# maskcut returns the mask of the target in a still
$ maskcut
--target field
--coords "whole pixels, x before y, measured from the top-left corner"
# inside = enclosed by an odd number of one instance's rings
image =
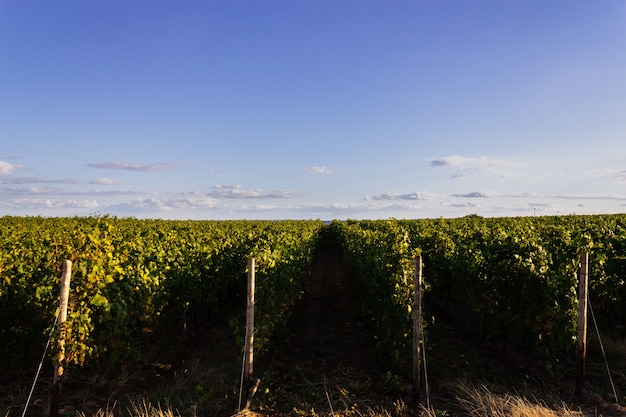
[[[239,408],[245,301],[246,259],[258,259],[258,280],[255,376],[262,380],[247,415],[451,416],[514,415],[545,416],[626,416],[616,402],[625,402],[626,365],[624,361],[623,250],[626,244],[626,216],[569,216],[551,218],[355,221],[324,223],[317,221],[285,222],[178,222],[104,218],[45,219],[1,217],[0,304],[2,348],[0,406],[3,415],[21,415],[56,309],[61,260],[70,259],[75,263],[70,303],[67,371],[60,411],[65,415],[137,415],[232,416]],[[578,256],[583,249],[592,253],[590,296],[599,324],[602,346],[594,329],[590,335],[585,392],[575,397],[575,321]],[[423,377],[421,404],[413,404],[411,393],[411,349],[412,259],[419,253],[424,258],[424,316],[426,373]],[[47,356],[27,415],[41,415],[50,389],[54,348]],[[610,382],[600,345],[604,348],[615,390]]]

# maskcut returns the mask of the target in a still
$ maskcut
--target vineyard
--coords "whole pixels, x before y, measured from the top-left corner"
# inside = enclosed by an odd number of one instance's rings
[[[218,326],[234,346],[243,346],[247,258],[257,259],[255,350],[265,364],[293,339],[295,314],[314,288],[313,262],[321,242],[331,242],[350,279],[350,295],[341,298],[352,307],[368,342],[362,347],[375,364],[372,371],[393,396],[407,398],[406,385],[410,384],[412,352],[413,259],[420,254],[423,260],[426,349],[431,353],[443,349],[437,345],[443,323],[470,343],[496,346],[499,352],[522,352],[538,361],[546,378],[564,378],[569,374],[575,351],[578,276],[580,252],[590,252],[590,302],[604,329],[616,338],[625,337],[626,215],[484,218],[476,216],[454,219],[333,221],[327,225],[318,220],[296,221],[175,221],[104,217],[74,218],[0,217],[0,371],[4,374],[28,373],[38,362],[56,316],[62,261],[71,259],[73,267],[68,319],[63,328],[66,333],[66,358],[70,369],[111,369],[119,374],[159,361],[154,347],[168,340],[192,346]],[[227,394],[197,386],[188,401],[208,411],[215,397],[232,398],[236,380],[225,383]],[[267,387],[257,398],[261,408],[271,409],[277,398]],[[3,405],[9,415],[18,415],[22,405]],[[321,314],[318,309],[307,309],[304,315]],[[50,364],[56,351],[49,352]]]

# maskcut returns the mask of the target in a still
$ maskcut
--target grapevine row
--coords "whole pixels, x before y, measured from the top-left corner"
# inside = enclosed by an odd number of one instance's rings
[[[626,318],[626,307],[623,302],[626,296],[626,215],[598,215],[592,216],[524,217],[516,218],[485,218],[474,216],[456,219],[395,220],[333,222],[332,226],[339,236],[345,260],[359,284],[363,316],[376,322],[373,337],[378,351],[391,360],[390,368],[398,372],[409,369],[407,362],[411,356],[411,322],[413,257],[419,254],[423,256],[425,288],[424,305],[430,315],[427,331],[436,331],[437,316],[451,318],[459,330],[480,341],[494,340],[505,349],[513,345],[543,357],[548,368],[552,367],[563,353],[571,352],[575,345],[579,259],[582,251],[590,252],[591,259],[590,298],[594,307],[615,332],[625,332],[620,325]]]
[[[206,324],[218,311],[238,302],[245,290],[247,258],[257,258],[257,298],[260,304],[257,319],[257,349],[266,349],[273,333],[286,325],[293,305],[301,295],[303,283],[310,273],[310,264],[318,232],[323,225],[321,221],[275,222],[253,221],[178,221],[123,219],[108,217],[74,218],[2,217],[0,224],[0,356],[8,359],[0,367],[26,363],[40,352],[36,352],[56,316],[59,282],[63,259],[73,262],[70,303],[67,324],[66,356],[71,362],[80,364],[99,357],[115,362],[131,362],[154,337],[176,337]]]
[[[121,219],[109,217],[72,218],[0,217],[0,357],[7,358],[0,368],[27,363],[37,352],[55,317],[62,261],[67,258],[74,263],[68,322],[68,358],[75,363],[103,358],[114,361],[131,361],[153,337],[191,334],[244,298],[247,257],[257,258],[257,302],[255,347],[262,351],[270,347],[276,335],[285,332],[293,309],[311,276],[311,262],[321,231],[332,234],[338,243],[345,262],[355,282],[361,316],[368,324],[373,344],[386,368],[401,373],[411,356],[411,312],[413,288],[413,258],[420,253],[424,261],[425,305],[430,316],[426,331],[436,331],[436,316],[456,317],[460,329],[480,339],[524,347],[549,359],[573,348],[576,327],[578,258],[582,250],[591,253],[590,296],[593,306],[613,329],[623,335],[626,316],[626,215],[484,218],[476,216],[454,219],[334,221],[325,227],[321,221],[180,221]],[[236,334],[242,339],[244,329],[236,323]]]

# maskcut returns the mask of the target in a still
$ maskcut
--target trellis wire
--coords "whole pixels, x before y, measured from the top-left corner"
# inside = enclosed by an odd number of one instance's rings
[[[426,358],[426,350],[424,338],[422,335],[422,350],[423,362],[425,386],[426,396],[426,405],[429,410],[430,408],[430,389],[428,380],[428,376]]]
[[[238,409],[238,413],[241,412],[242,395],[243,391],[243,387],[245,372],[245,367],[246,353],[244,348],[242,358],[242,365],[241,376],[239,394]]]
[[[57,325],[59,317],[59,312],[56,317],[52,327],[41,359],[32,385],[21,417],[25,416],[27,411],[38,379],[46,356],[47,351],[51,342],[52,336],[56,325]]]
[[[611,373],[603,344],[595,316],[593,307],[590,300],[588,296],[588,303],[594,325],[599,342],[605,365],[609,380],[612,388],[616,403],[619,407],[619,399],[617,395],[615,386],[612,378]]]

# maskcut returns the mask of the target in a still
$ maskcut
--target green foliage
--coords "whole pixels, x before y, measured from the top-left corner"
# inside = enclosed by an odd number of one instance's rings
[[[106,216],[82,218],[0,217],[0,359],[0,369],[23,366],[37,359],[57,313],[59,282],[63,260],[70,259],[73,265],[66,343],[67,359],[79,365],[101,358],[116,364],[132,363],[155,340],[200,335],[207,324],[225,310],[242,311],[232,322],[236,337],[243,342],[247,258],[256,258],[257,300],[255,346],[262,354],[286,334],[293,308],[302,296],[305,281],[311,278],[311,260],[321,232],[333,234],[341,248],[344,260],[355,280],[362,317],[370,324],[372,341],[382,360],[380,365],[392,375],[406,375],[411,347],[411,311],[413,299],[413,258],[420,252],[424,258],[425,305],[464,315],[468,329],[482,338],[523,345],[549,359],[572,348],[576,330],[577,288],[580,252],[587,251],[591,254],[590,297],[596,312],[614,324],[613,330],[624,336],[626,315],[626,215],[530,217],[489,219],[476,216],[455,219],[335,221],[325,228],[321,221],[180,221],[121,219]]]
[[[413,259],[419,251],[411,246],[408,234],[395,219],[382,221],[352,221],[331,223],[330,228],[335,233],[343,251],[343,258],[355,279],[360,300],[363,318],[373,323],[372,338],[383,364],[396,372],[406,372],[405,360],[411,357],[410,347],[412,326],[411,313],[414,286],[413,271]]]
[[[624,291],[620,259],[625,242],[624,226],[626,219],[625,215],[597,215],[591,216],[529,217],[488,219],[476,217],[444,220],[405,221],[401,223],[408,231],[413,244],[423,250],[425,261],[425,278],[429,283],[429,298],[441,301],[449,309],[459,304],[480,320],[479,330],[483,338],[496,338],[506,344],[514,338],[516,343],[525,345],[548,358],[572,348],[576,330],[576,324],[579,259],[581,252],[588,251],[592,259],[590,293],[595,305],[607,314],[624,319],[625,308],[611,300]]]
[[[466,331],[482,339],[498,340],[505,349],[509,344],[525,347],[544,357],[547,368],[553,368],[560,353],[573,349],[576,327],[579,258],[582,251],[591,253],[590,297],[596,309],[617,324],[614,330],[625,331],[618,325],[626,320],[626,307],[620,301],[626,296],[624,282],[626,270],[626,215],[621,215],[499,218],[490,219],[474,216],[456,219],[394,220],[333,222],[330,226],[337,235],[344,253],[344,258],[360,285],[359,291],[364,316],[374,322],[373,338],[379,353],[390,360],[389,369],[398,373],[409,368],[407,361],[411,356],[411,311],[413,287],[413,256],[422,253],[424,263],[425,303],[431,313],[440,312],[454,315],[464,323]]]
[[[257,318],[258,350],[265,349],[274,333],[285,328],[293,305],[301,294],[301,285],[310,272],[310,264],[318,230],[323,226],[322,221],[276,222],[248,221],[179,221],[120,219],[106,216],[85,218],[0,217],[0,356],[8,359],[0,368],[28,365],[39,353],[34,347],[41,346],[54,322],[58,305],[59,282],[63,260],[67,259],[73,262],[68,318],[66,324],[66,358],[71,363],[81,365],[98,357],[117,364],[131,364],[149,346],[154,338],[186,337],[195,330],[200,331],[217,311],[245,299],[247,258],[258,258],[257,284],[260,312]],[[241,325],[237,322],[237,332],[242,334]]]

